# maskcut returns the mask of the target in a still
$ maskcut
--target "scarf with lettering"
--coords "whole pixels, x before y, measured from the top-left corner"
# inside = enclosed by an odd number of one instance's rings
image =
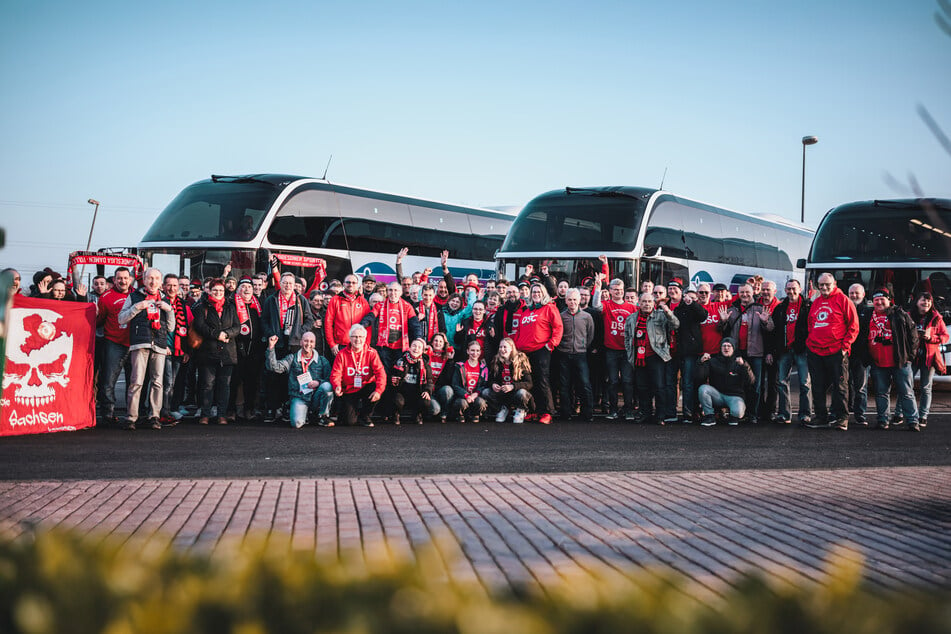
[[[431,304],[428,308],[421,304],[418,311],[425,314],[426,329],[425,338],[427,342],[431,342],[432,338],[438,331],[438,311],[435,304]]]
[[[635,367],[642,367],[646,366],[647,348],[650,345],[647,336],[647,321],[648,315],[641,311],[639,311],[635,329],[635,342],[636,352]]]
[[[399,300],[395,303],[385,300],[378,305],[379,309],[377,313],[377,347],[397,348],[389,342],[389,319],[395,319],[394,323],[398,324],[401,335],[401,343],[400,350],[405,351],[409,349],[408,324],[410,305],[403,300]]]
[[[285,298],[284,293],[278,293],[279,320],[282,328],[285,328],[285,320],[286,314],[292,303],[296,303],[296,293],[292,293],[290,297]]]
[[[256,296],[252,295],[250,302],[246,302],[240,295],[236,294],[235,301],[240,325],[240,335],[246,335],[250,334],[250,319],[249,306],[257,312],[260,318],[262,311],[260,304]]]
[[[155,305],[161,301],[160,293],[157,290],[154,295],[145,294],[145,301],[153,302],[147,310],[147,317],[153,330],[157,330],[161,329],[161,310]]]

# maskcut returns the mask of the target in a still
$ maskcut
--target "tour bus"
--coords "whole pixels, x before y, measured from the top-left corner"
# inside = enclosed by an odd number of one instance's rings
[[[638,287],[645,279],[661,285],[675,276],[694,285],[704,282],[727,284],[733,292],[750,276],[758,274],[782,287],[786,280],[795,277],[803,282],[803,269],[793,266],[808,250],[812,235],[810,229],[775,216],[739,213],[693,200],[661,190],[639,187],[613,186],[559,189],[542,194],[530,201],[518,215],[496,259],[498,273],[512,280],[521,275],[529,263],[537,271],[542,263],[547,263],[552,274],[574,285],[583,283],[601,269],[599,254],[607,255],[612,276],[622,279],[627,287]]]
[[[947,323],[951,323],[951,199],[920,198],[916,199],[877,200],[854,202],[840,205],[827,212],[817,229],[807,261],[800,263],[805,265],[809,279],[814,282],[824,271],[833,274],[844,293],[854,283],[861,283],[868,292],[878,287],[889,286],[897,304],[908,307],[918,291],[931,291],[936,307]]]
[[[441,250],[450,251],[450,269],[457,279],[473,271],[485,280],[493,275],[493,254],[499,249],[514,216],[509,213],[454,205],[331,183],[326,180],[276,174],[212,177],[187,186],[158,216],[137,247],[146,264],[199,279],[221,275],[226,264],[232,263],[232,275],[238,277],[268,270],[271,256],[280,258],[282,271],[290,271],[312,282],[318,257],[326,261],[326,279],[340,279],[352,272],[362,276],[370,273],[380,282],[394,281],[396,253],[405,246],[410,250],[402,265],[406,276],[429,267],[438,269]]]

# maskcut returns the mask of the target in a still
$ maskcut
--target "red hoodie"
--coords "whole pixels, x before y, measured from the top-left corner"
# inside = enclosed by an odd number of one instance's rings
[[[118,315],[131,292],[121,293],[115,289],[111,289],[102,295],[98,303],[97,325],[103,326],[106,340],[128,347],[130,344],[128,327],[118,324]]]
[[[560,343],[563,335],[563,326],[561,317],[554,302],[550,302],[542,306],[532,307],[527,306],[520,309],[516,315],[518,319],[518,328],[512,336],[517,349],[526,353],[534,352],[544,347],[551,351]]]
[[[820,356],[828,356],[843,351],[849,351],[859,332],[859,322],[856,308],[852,301],[839,288],[834,288],[831,294],[827,297],[818,296],[813,302],[808,319],[808,333],[806,344],[809,350]]]
[[[366,344],[361,354],[357,354],[355,358],[352,350],[349,346],[340,350],[334,361],[331,372],[330,382],[334,388],[341,387],[346,394],[355,393],[373,383],[375,392],[381,395],[386,388],[386,373],[377,351]],[[358,373],[361,377],[361,387],[355,386],[355,378]]]
[[[354,324],[358,324],[363,317],[370,311],[370,306],[361,293],[351,297],[343,292],[331,298],[326,311],[325,320],[325,336],[329,347],[349,344],[349,329]]]

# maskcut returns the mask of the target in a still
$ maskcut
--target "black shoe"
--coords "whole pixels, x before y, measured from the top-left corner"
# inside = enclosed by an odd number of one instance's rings
[[[158,417],[153,417],[149,419],[151,429],[156,430],[162,430],[162,425]]]
[[[919,422],[915,422],[909,424],[908,430],[914,432],[920,432],[920,424]]]
[[[727,420],[727,425],[730,426],[738,426],[741,421],[742,420],[738,418],[733,416],[729,416]]]
[[[367,427],[370,428],[374,427],[374,423],[370,420],[367,418],[360,420],[358,424],[363,427]]]
[[[334,427],[334,422],[327,416],[320,416],[316,424],[321,427]]]
[[[423,423],[423,414],[421,413],[417,413],[415,417],[415,421],[417,425],[422,425]]]
[[[920,428],[926,428],[927,426],[927,417],[923,417],[919,419],[919,423],[918,424]]]
[[[716,416],[711,414],[712,415],[705,415],[701,420],[700,425],[704,427],[710,427],[716,425]]]
[[[129,420],[131,421],[127,421],[123,426],[122,429],[128,431],[135,431],[136,429],[135,421],[133,420]]]
[[[272,410],[268,410],[263,418],[263,423],[272,423],[276,422],[278,417],[276,412]]]
[[[842,431],[848,431],[848,417],[844,417],[837,420],[832,424],[830,426],[832,429]]]
[[[478,416],[473,416],[470,422],[477,425],[480,424],[480,417]]]
[[[817,418],[817,419],[807,421],[803,420],[803,426],[809,429],[826,429],[830,427],[829,423]]]

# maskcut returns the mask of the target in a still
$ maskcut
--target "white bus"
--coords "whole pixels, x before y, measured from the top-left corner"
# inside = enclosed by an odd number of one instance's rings
[[[395,279],[395,254],[404,246],[410,250],[403,264],[406,275],[437,263],[441,250],[449,249],[452,274],[458,278],[475,271],[485,280],[493,275],[493,254],[499,249],[514,216],[508,213],[436,202],[337,184],[321,179],[275,174],[238,176],[214,176],[186,187],[158,216],[137,247],[147,265],[199,279],[221,275],[225,265],[231,261],[235,277],[267,270],[270,257],[278,254],[285,263],[281,270],[290,270],[312,281],[314,257],[327,261],[327,279],[341,279],[348,273],[371,274],[384,283]]]
[[[907,308],[919,291],[930,291],[936,307],[947,323],[951,323],[951,200],[932,198],[860,201],[840,205],[828,211],[818,228],[805,266],[810,280],[814,281],[821,273],[830,272],[835,276],[838,285],[845,293],[853,283],[861,283],[867,291],[883,286],[890,287],[896,302]]]
[[[567,188],[544,193],[530,201],[518,215],[496,259],[498,273],[512,280],[523,273],[528,263],[537,269],[544,262],[548,262],[552,273],[576,286],[601,269],[598,254],[608,255],[612,276],[622,278],[628,287],[638,287],[644,279],[663,284],[675,276],[695,284],[702,282],[725,283],[734,291],[751,275],[759,274],[776,282],[779,287],[790,277],[804,280],[802,267],[796,268],[795,263],[806,254],[813,234],[808,228],[775,216],[739,213],[679,196],[662,190],[634,187]]]

